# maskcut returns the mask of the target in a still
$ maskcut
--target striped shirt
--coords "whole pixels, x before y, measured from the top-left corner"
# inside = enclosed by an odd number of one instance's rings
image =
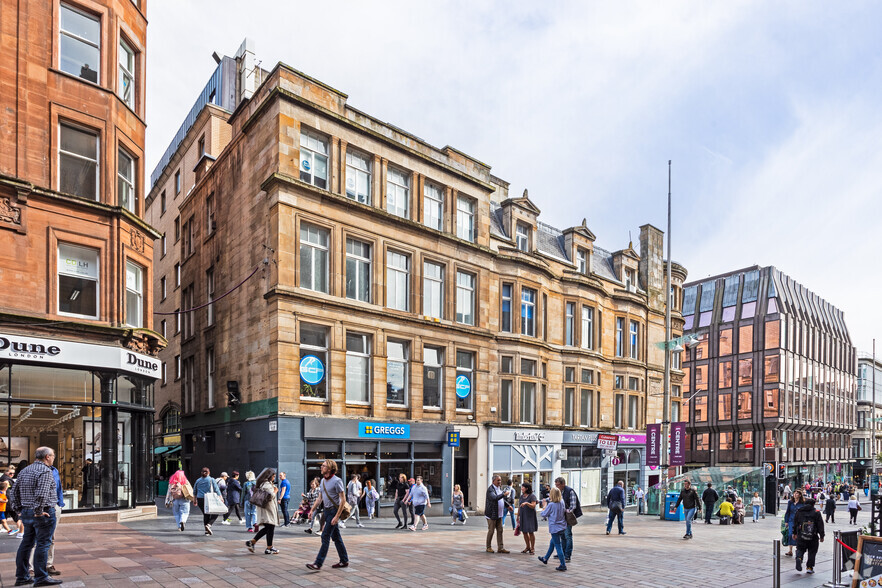
[[[20,471],[13,489],[13,502],[15,510],[33,509],[39,511],[46,507],[54,507],[57,503],[56,484],[52,469],[43,462],[37,461]]]

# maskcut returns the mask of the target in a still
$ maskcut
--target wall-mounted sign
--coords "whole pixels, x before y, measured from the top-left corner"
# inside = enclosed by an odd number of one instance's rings
[[[323,364],[319,358],[313,355],[308,355],[301,358],[299,370],[301,377],[306,384],[315,385],[319,383],[323,380],[325,373],[325,369]]]
[[[597,445],[598,449],[605,450],[616,450],[618,443],[618,438],[616,435],[602,434],[598,434]]]
[[[468,397],[470,393],[471,389],[471,383],[468,377],[464,375],[460,375],[456,377],[455,386],[456,396],[463,399]]]
[[[447,447],[460,447],[460,433],[456,431],[448,431],[447,436]]]
[[[410,424],[386,423],[359,422],[358,435],[361,438],[388,439],[410,439]]]
[[[68,365],[72,367],[101,368],[124,371],[159,379],[161,373],[161,363],[159,359],[134,352],[124,348],[30,337],[0,333],[0,359],[15,360]]]

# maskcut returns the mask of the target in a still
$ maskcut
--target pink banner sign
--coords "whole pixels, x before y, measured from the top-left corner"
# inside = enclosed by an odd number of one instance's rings
[[[647,450],[646,459],[646,465],[651,467],[660,465],[661,461],[661,451],[662,447],[661,438],[661,424],[647,424],[646,443]]]
[[[670,453],[670,466],[680,466],[685,465],[685,458],[686,422],[676,422],[671,424]]]

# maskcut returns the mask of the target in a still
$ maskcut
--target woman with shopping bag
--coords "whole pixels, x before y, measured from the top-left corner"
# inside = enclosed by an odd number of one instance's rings
[[[215,479],[211,477],[209,468],[206,467],[201,470],[201,476],[196,482],[194,486],[194,491],[198,505],[203,514],[203,519],[205,531],[205,535],[212,535],[211,525],[215,522],[218,516],[227,512],[227,508],[225,504],[218,485]]]
[[[279,515],[278,511],[279,503],[277,494],[278,490],[274,483],[276,474],[273,468],[264,468],[255,482],[255,489],[250,499],[251,503],[256,506],[256,526],[261,527],[252,540],[246,541],[246,546],[250,552],[254,553],[255,543],[265,536],[267,545],[264,554],[273,555],[280,553],[273,546],[274,530],[279,524]]]
[[[166,508],[172,508],[176,523],[179,529],[183,532],[189,515],[191,503],[195,504],[196,500],[194,496],[194,491],[182,470],[178,470],[169,478],[169,486],[166,497]]]

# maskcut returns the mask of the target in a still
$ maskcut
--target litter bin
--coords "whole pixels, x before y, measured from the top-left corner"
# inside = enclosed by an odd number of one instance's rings
[[[684,511],[682,503],[679,506],[675,506],[679,497],[679,493],[675,492],[666,493],[665,504],[665,520],[676,521],[684,521],[685,519]]]

